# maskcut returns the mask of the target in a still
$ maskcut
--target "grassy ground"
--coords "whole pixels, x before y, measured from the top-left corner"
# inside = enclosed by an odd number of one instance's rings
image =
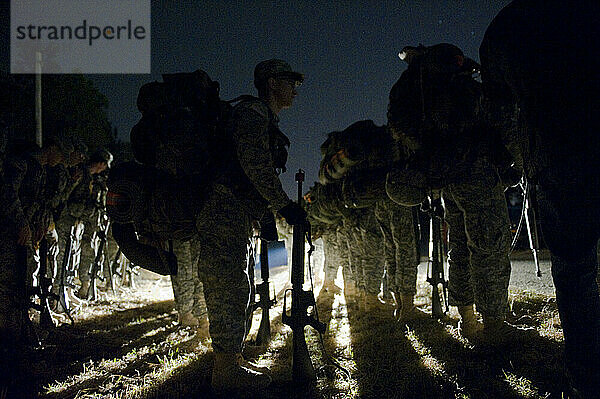
[[[320,315],[329,325],[323,340],[326,352],[346,369],[346,373],[331,365],[322,353],[318,336],[307,329],[308,344],[317,373],[317,382],[310,386],[295,386],[291,381],[291,331],[281,324],[281,299],[288,273],[278,273],[274,278],[280,300],[271,312],[273,339],[268,348],[246,348],[245,356],[271,369],[273,384],[267,391],[248,396],[268,398],[560,398],[566,383],[562,368],[562,336],[554,298],[523,292],[511,292],[511,322],[536,328],[540,336],[494,350],[476,348],[457,334],[457,315],[451,312],[446,320],[439,321],[428,318],[403,325],[396,322],[387,314],[367,314],[354,302],[347,303],[343,293],[320,295],[318,299]],[[74,326],[62,326],[51,333],[43,350],[36,355],[40,360],[32,368],[42,398],[192,398],[213,397],[210,380],[213,357],[209,342],[201,340],[193,330],[178,328],[172,302],[155,293],[145,297],[139,294],[104,300],[81,311]],[[420,281],[417,303],[424,312],[429,311],[430,287]],[[112,311],[113,306],[119,306],[120,310]]]

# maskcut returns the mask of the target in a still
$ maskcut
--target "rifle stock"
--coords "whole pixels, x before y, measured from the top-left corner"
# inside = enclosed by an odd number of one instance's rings
[[[292,288],[287,290],[284,299],[284,311],[282,315],[282,322],[292,328],[293,338],[292,378],[295,383],[315,381],[316,375],[307,347],[304,327],[309,325],[321,333],[325,331],[326,325],[320,322],[312,313],[308,313],[309,307],[315,310],[316,306],[313,291],[303,291],[304,277],[305,241],[308,226],[304,224],[293,225],[292,260],[291,278]],[[302,183],[304,179],[304,173],[301,169],[295,176],[298,183],[298,202],[301,206],[303,199],[302,190]],[[291,291],[291,310],[289,316],[287,312],[287,291]]]

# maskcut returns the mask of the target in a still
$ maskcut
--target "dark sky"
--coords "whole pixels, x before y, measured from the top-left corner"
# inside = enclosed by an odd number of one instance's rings
[[[270,58],[286,59],[293,68],[306,74],[306,78],[293,107],[280,113],[282,131],[288,135],[292,143],[287,172],[280,177],[288,194],[295,196],[294,172],[300,167],[306,170],[308,185],[317,179],[320,146],[329,131],[341,130],[357,120],[370,119],[381,125],[385,123],[389,90],[406,67],[396,55],[405,45],[430,45],[442,42],[452,43],[462,48],[466,55],[478,60],[478,49],[486,28],[498,11],[507,4],[508,0],[362,1],[342,2],[292,1],[279,2],[251,1],[166,0],[152,2],[152,75],[89,75],[110,101],[109,118],[121,137],[128,139],[129,132],[140,116],[135,106],[137,92],[142,83],[160,79],[160,74],[202,69],[221,84],[221,98],[230,99],[242,94],[255,94],[252,82],[253,68],[259,61]],[[5,28],[0,46],[2,70],[8,70],[7,58],[8,36]]]

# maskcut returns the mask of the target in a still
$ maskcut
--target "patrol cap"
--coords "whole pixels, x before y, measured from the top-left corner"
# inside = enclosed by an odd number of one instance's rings
[[[271,77],[276,78],[287,78],[295,81],[301,83],[304,81],[304,74],[293,71],[290,65],[283,60],[277,59],[271,59],[260,62],[256,66],[254,72],[254,83],[257,88]]]

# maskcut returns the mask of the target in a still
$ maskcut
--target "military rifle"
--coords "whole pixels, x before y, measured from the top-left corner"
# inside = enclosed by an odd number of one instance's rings
[[[442,223],[444,216],[444,210],[441,198],[433,199],[430,196],[422,205],[422,210],[429,215],[430,221],[429,252],[429,258],[427,272],[427,281],[432,287],[432,317],[437,319],[442,317],[448,310],[448,282],[445,277],[444,264],[444,257],[445,253],[442,232]],[[444,310],[442,310],[442,300],[444,305]],[[440,294],[440,284],[441,286],[441,297]]]
[[[539,241],[539,237],[537,228],[536,209],[537,204],[536,199],[535,187],[523,176],[519,185],[523,193],[523,200],[521,217],[511,246],[511,252],[514,250],[522,229],[523,221],[525,221],[528,237],[529,247],[533,256],[536,269],[536,276],[540,278],[542,277],[538,254],[540,248]]]
[[[97,290],[96,281],[97,279],[104,280],[104,277],[99,274],[103,272],[103,266],[105,259],[104,253],[107,242],[107,237],[110,226],[110,221],[105,213],[100,210],[99,211],[97,223],[98,229],[94,232],[94,236],[92,238],[92,242],[97,242],[94,261],[91,266],[89,271],[90,277],[90,284],[87,295],[87,299],[93,301],[97,299]]]
[[[269,311],[276,303],[275,294],[271,300],[270,291],[268,249],[268,242],[260,237],[259,240],[260,246],[259,250],[261,278],[262,282],[256,286],[256,293],[260,296],[256,306],[262,309],[261,321],[256,339],[256,345],[261,346],[267,345],[271,339],[270,318]]]
[[[310,225],[306,220],[304,224],[293,225],[292,261],[291,280],[292,288],[285,291],[282,318],[282,322],[292,328],[293,338],[292,378],[295,383],[309,382],[316,380],[316,374],[308,350],[304,329],[308,324],[321,334],[326,330],[326,325],[318,320],[316,313],[316,303],[312,289],[307,291],[303,290],[304,279],[305,237],[310,241]],[[300,169],[295,177],[298,184],[298,202],[301,206],[303,199],[302,190],[302,183],[304,179],[304,171]],[[287,302],[287,292],[291,292],[291,309],[288,315]],[[308,308],[312,308],[312,313],[308,312]]]
[[[30,303],[30,307],[40,312],[40,325],[42,328],[53,327],[55,326],[50,308],[50,300],[59,300],[58,296],[52,293],[52,279],[47,276],[48,266],[48,244],[47,240],[44,236],[39,244],[38,253],[38,265],[37,276],[34,288],[32,294],[38,298],[39,304],[34,302]]]
[[[67,315],[73,324],[74,321],[71,315],[70,300],[67,292],[67,288],[76,288],[73,282],[75,275],[75,270],[79,263],[81,248],[81,238],[83,234],[83,224],[77,219],[70,229],[70,232],[66,243],[62,261],[60,275],[58,280],[59,284],[58,294],[59,300],[59,304]]]

